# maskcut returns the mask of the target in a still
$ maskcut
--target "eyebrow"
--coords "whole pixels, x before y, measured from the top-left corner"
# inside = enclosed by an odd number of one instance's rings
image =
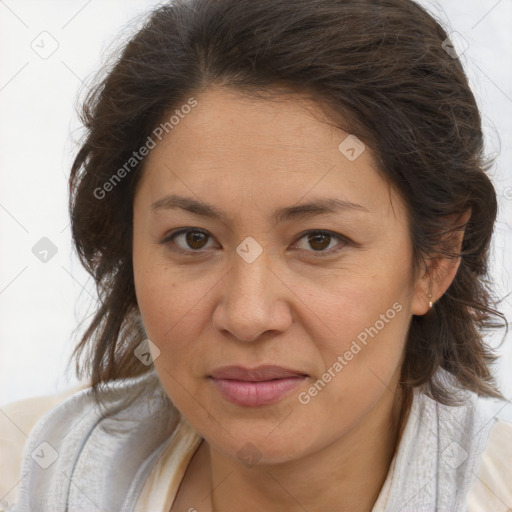
[[[274,211],[272,215],[272,219],[276,224],[293,219],[301,219],[324,214],[335,213],[348,210],[352,210],[370,213],[368,209],[359,204],[337,198],[323,198],[299,205],[281,208]],[[214,206],[207,203],[190,198],[174,194],[170,194],[158,200],[151,205],[151,210],[154,212],[178,208],[200,216],[217,219],[228,225],[230,224],[230,219],[225,213]]]

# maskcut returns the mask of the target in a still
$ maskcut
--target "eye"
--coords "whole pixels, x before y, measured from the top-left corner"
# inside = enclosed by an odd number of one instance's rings
[[[305,233],[298,239],[299,241],[305,239],[306,241],[304,245],[308,251],[307,246],[313,248],[313,251],[308,252],[319,253],[319,257],[326,254],[330,255],[342,250],[348,241],[345,237],[329,231],[321,230],[313,230]],[[337,244],[336,248],[329,250],[324,250],[331,245],[333,239],[337,239],[343,243]],[[303,246],[298,248],[303,249]]]
[[[169,246],[172,251],[185,254],[189,254],[195,252],[200,253],[203,249],[207,248],[207,243],[211,236],[205,231],[195,228],[183,228],[165,237],[160,244]],[[306,248],[300,246],[299,249],[314,253],[320,253],[319,256],[326,254],[330,255],[342,250],[349,241],[347,238],[332,232],[324,230],[312,230],[302,234],[298,240],[306,240],[305,244],[314,249],[310,251]],[[326,250],[331,244],[334,238],[342,242],[334,249]],[[181,247],[176,241],[181,241]]]
[[[204,249],[210,236],[207,232],[194,228],[186,228],[175,232],[164,238],[160,243],[163,245],[169,245],[172,251],[183,253],[198,252],[202,249]],[[177,240],[181,240],[181,243],[185,246],[176,246],[179,248],[174,248]]]

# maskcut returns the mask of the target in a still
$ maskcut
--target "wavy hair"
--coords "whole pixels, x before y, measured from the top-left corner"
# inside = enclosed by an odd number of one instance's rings
[[[311,99],[320,105],[333,125],[358,136],[378,157],[382,174],[401,195],[408,211],[415,269],[432,269],[437,257],[461,258],[459,269],[450,287],[426,316],[412,316],[400,384],[408,389],[424,384],[430,396],[443,403],[454,403],[448,385],[436,378],[438,367],[448,371],[460,387],[485,396],[500,397],[489,367],[497,358],[484,340],[487,331],[507,324],[505,318],[496,309],[488,273],[488,253],[497,213],[496,193],[487,173],[492,163],[485,158],[480,114],[460,60],[445,50],[448,33],[430,13],[410,0],[176,0],[152,11],[84,101],[80,114],[86,133],[72,166],[69,182],[72,237],[80,260],[95,282],[99,298],[98,308],[73,353],[78,377],[89,376],[94,390],[111,381],[136,376],[151,370],[134,357],[134,349],[146,338],[136,300],[132,262],[132,209],[135,190],[144,168],[144,157],[104,194],[106,182],[129,161],[163,119],[191,97],[212,86],[227,87],[249,97],[263,100],[293,94]],[[465,228],[461,254],[454,252],[451,242],[453,233]],[[472,215],[465,226],[457,220],[469,209]]]

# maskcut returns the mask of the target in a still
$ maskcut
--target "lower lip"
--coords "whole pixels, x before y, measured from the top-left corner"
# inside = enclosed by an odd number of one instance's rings
[[[256,382],[222,379],[211,379],[225,399],[237,405],[244,406],[259,406],[271,404],[277,402],[295,388],[307,378],[304,376],[298,376],[266,381]]]

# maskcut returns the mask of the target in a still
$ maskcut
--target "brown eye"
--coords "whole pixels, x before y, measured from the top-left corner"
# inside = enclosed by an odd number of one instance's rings
[[[330,235],[320,234],[315,235],[308,235],[308,242],[315,251],[320,251],[326,249],[329,245],[331,237]]]
[[[316,256],[332,255],[343,249],[349,240],[342,236],[329,231],[316,230],[304,233],[296,244],[297,248],[304,250]],[[208,248],[207,244],[211,237],[208,233],[201,229],[182,229],[172,233],[159,243],[166,245],[172,250],[179,253],[187,254],[204,252],[203,249]],[[301,240],[305,241],[301,246]],[[337,239],[339,243],[335,243]]]
[[[328,231],[311,231],[302,235],[302,237],[298,240],[305,240],[305,241],[300,248],[300,241],[296,244],[299,249],[315,253],[320,253],[319,255],[329,254],[329,255],[337,252],[343,248],[346,244],[348,242],[346,238]],[[337,239],[340,243],[332,245]],[[332,250],[327,250],[330,246]]]
[[[210,235],[203,231],[196,229],[182,229],[166,237],[161,243],[163,245],[173,245],[178,248],[171,248],[179,252],[198,252],[206,247],[207,242],[210,238]]]
[[[205,241],[209,237],[201,232],[190,231],[185,233],[185,241],[191,248],[196,249],[201,249],[204,247]]]

